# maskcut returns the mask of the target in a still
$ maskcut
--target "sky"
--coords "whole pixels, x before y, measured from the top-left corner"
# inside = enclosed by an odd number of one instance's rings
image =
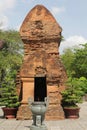
[[[77,46],[80,44],[82,44],[87,43],[87,0],[0,0],[0,29],[3,30],[12,29],[19,30],[20,27],[25,17],[28,13],[35,5],[40,4],[44,5],[48,10],[52,13],[56,20],[62,28],[62,34],[64,38],[64,40],[60,45],[60,53],[62,53],[66,48],[70,47]]]

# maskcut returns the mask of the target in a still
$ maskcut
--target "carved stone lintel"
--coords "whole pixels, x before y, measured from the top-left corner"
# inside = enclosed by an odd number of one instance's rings
[[[36,66],[35,72],[35,76],[40,76],[41,77],[46,76],[46,68],[42,67],[43,66],[38,66],[37,68]]]

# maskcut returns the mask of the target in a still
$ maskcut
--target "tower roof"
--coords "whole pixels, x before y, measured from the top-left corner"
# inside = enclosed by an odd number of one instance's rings
[[[52,39],[59,39],[61,34],[62,29],[61,28],[58,23],[57,23],[55,19],[48,9],[47,9],[42,5],[36,5],[28,14],[25,18],[25,20],[24,20],[20,29],[20,33],[22,40],[37,40]]]

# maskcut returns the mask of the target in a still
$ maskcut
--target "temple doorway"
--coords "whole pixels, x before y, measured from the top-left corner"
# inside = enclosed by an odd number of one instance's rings
[[[44,98],[47,97],[47,88],[46,81],[46,77],[35,77],[34,80],[34,101],[44,101]]]

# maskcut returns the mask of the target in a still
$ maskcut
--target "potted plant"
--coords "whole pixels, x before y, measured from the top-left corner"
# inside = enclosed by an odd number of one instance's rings
[[[15,118],[16,117],[17,109],[20,103],[17,95],[16,90],[15,84],[13,80],[7,81],[7,80],[3,82],[1,87],[0,90],[0,96],[1,94],[0,101],[0,106],[3,106],[2,109],[4,113],[4,117],[8,119],[9,118]]]
[[[82,102],[82,97],[84,93],[82,90],[82,88],[78,86],[78,80],[75,78],[69,78],[66,83],[66,88],[62,93],[62,105],[65,113],[65,117],[68,118],[74,118],[74,119],[79,117],[79,111],[80,109],[78,105],[77,104]]]

